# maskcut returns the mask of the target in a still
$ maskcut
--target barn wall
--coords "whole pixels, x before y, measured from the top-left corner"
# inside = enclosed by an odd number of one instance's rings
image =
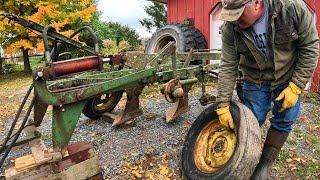
[[[318,0],[305,0],[305,1],[314,12],[315,10],[316,18],[316,24],[318,32],[319,38],[320,36],[320,1]],[[311,90],[315,92],[319,92],[320,90],[320,57],[319,57],[317,66],[314,73],[311,83]]]
[[[219,0],[168,0],[167,5],[168,3],[168,21],[169,23],[176,22],[182,23],[184,19],[189,18],[194,18],[195,22],[195,27],[199,29],[204,35],[207,42],[210,44],[210,27],[209,29],[210,23],[210,13]]]

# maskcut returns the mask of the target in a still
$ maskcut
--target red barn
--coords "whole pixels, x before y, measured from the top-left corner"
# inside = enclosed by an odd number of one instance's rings
[[[220,29],[222,22],[218,18],[221,11],[221,5],[220,0],[153,0],[159,2],[166,3],[168,8],[168,14],[167,21],[170,23],[183,23],[187,19],[191,19],[194,27],[201,31],[209,48],[212,49],[217,49],[221,48],[221,38]],[[311,12],[316,20],[316,25],[320,36],[320,0],[304,0],[308,6]],[[320,64],[318,60],[318,64],[315,71],[314,75],[312,79],[311,87],[312,91],[319,92],[320,90]]]

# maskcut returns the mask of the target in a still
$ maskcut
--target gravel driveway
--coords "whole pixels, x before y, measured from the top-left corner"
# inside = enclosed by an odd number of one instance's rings
[[[141,99],[141,107],[144,113],[143,115],[137,118],[130,124],[124,127],[113,128],[104,116],[97,120],[92,120],[82,115],[75,130],[70,143],[74,143],[78,141],[88,141],[94,145],[95,152],[99,155],[100,164],[103,169],[103,174],[106,179],[135,179],[141,177],[160,179],[170,178],[173,179],[182,179],[182,174],[180,164],[180,155],[182,150],[184,139],[191,124],[196,118],[206,107],[201,106],[198,100],[200,97],[200,89],[196,88],[196,90],[190,91],[189,98],[190,111],[178,117],[174,122],[167,124],[165,121],[165,111],[174,104],[167,103],[162,95],[153,92],[151,96],[147,95]],[[45,143],[48,147],[52,147],[51,136],[51,112],[49,111],[46,116],[45,120],[40,128]],[[6,161],[5,166],[9,163],[10,159],[31,153],[30,149],[26,147],[12,151],[9,155]],[[122,111],[125,104],[125,94],[118,105],[113,112],[118,113]],[[10,128],[11,120],[7,120],[7,130]]]

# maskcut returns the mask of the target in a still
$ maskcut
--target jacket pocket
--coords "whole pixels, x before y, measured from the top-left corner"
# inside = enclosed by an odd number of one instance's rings
[[[274,38],[275,48],[276,50],[289,51],[293,51],[294,49],[294,41],[299,37],[296,30],[294,29],[290,30],[286,29],[282,29],[280,30],[276,30],[275,33],[275,40]]]

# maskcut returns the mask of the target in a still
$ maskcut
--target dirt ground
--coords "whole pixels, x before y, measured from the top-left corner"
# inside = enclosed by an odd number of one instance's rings
[[[200,94],[199,87],[191,92],[191,111],[179,118],[179,122],[167,126],[163,120],[164,111],[168,106],[163,101],[160,93],[154,91],[154,86],[148,89],[150,90],[145,90],[142,99],[142,103],[144,114],[142,118],[137,120],[131,127],[124,129],[112,129],[110,125],[100,120],[89,120],[84,117],[79,123],[79,127],[76,131],[77,134],[72,141],[87,139],[93,143],[103,164],[104,176],[107,179],[183,179],[180,164],[180,154],[184,139],[183,139],[194,119],[205,107],[200,107],[197,99]],[[320,94],[305,92],[302,98],[301,113],[293,128],[294,128],[280,154],[272,169],[272,179],[320,179]],[[29,75],[19,73],[6,76],[0,75],[0,138],[3,139],[18,108],[32,80]],[[159,133],[161,140],[157,139],[146,141],[139,141],[140,137],[144,138],[149,137],[143,133]],[[267,121],[262,128],[263,136],[263,140],[270,124]],[[121,141],[116,138],[124,138],[132,135],[134,139],[129,141]],[[43,132],[45,140],[50,141],[50,131]],[[134,149],[129,144],[139,143],[146,147],[141,147]],[[122,154],[120,158],[106,154],[114,153],[118,152]],[[123,107],[125,100],[121,100],[119,107]],[[156,120],[160,122],[158,127],[152,122]],[[48,124],[44,127],[50,129]],[[159,131],[167,131],[164,133]],[[154,146],[157,148],[149,148]]]

